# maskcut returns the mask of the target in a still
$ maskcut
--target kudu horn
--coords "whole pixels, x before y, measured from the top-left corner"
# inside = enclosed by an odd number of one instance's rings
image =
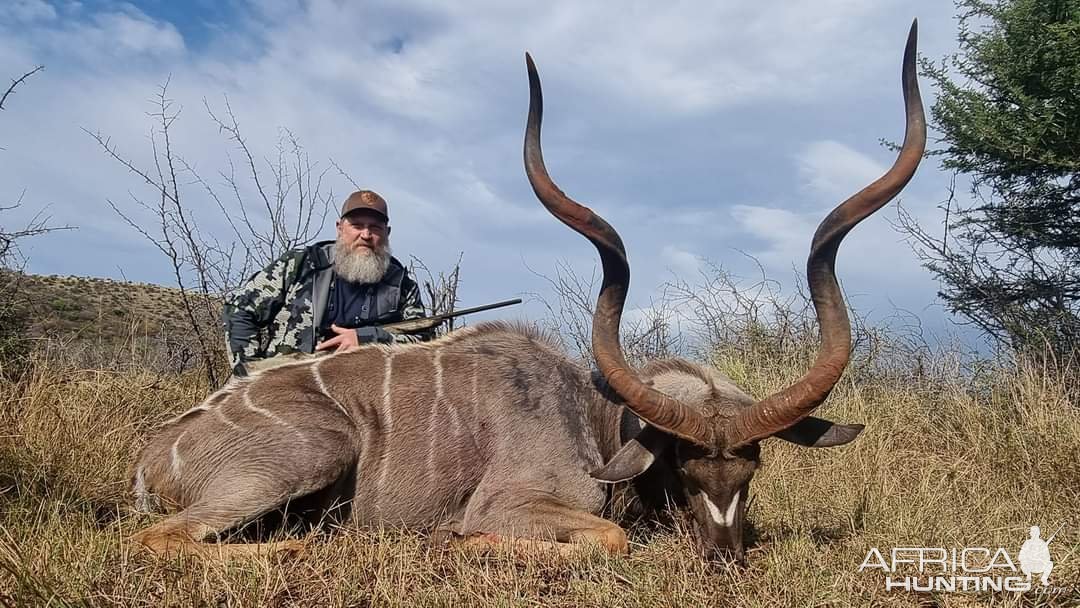
[[[604,278],[593,319],[592,336],[593,353],[599,369],[609,384],[635,413],[655,427],[707,448],[713,449],[715,444],[712,426],[698,413],[676,400],[655,390],[643,383],[625,361],[619,339],[619,326],[629,284],[630,272],[625,249],[619,235],[606,221],[591,210],[566,196],[551,179],[544,164],[540,141],[543,106],[541,85],[535,65],[530,55],[526,54],[530,87],[530,102],[524,147],[524,156],[526,172],[535,194],[548,211],[565,224],[585,237],[595,246],[601,258]]]
[[[924,153],[926,140],[926,124],[917,81],[916,67],[917,19],[910,28],[903,60],[902,85],[906,111],[906,129],[904,143],[893,166],[881,177],[836,207],[822,222],[815,233],[807,263],[807,278],[821,333],[821,343],[815,364],[796,383],[758,402],[732,419],[725,429],[725,449],[729,450],[768,437],[793,425],[806,417],[825,400],[839,379],[849,360],[851,344],[850,324],[844,299],[835,275],[835,262],[838,248],[845,235],[856,225],[892,200],[912,177]]]

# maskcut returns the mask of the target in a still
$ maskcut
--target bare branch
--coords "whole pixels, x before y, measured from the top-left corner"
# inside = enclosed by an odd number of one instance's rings
[[[110,157],[136,175],[155,195],[145,201],[131,193],[132,204],[147,211],[153,224],[145,222],[113,203],[108,203],[123,219],[168,259],[181,294],[185,315],[192,328],[192,351],[202,360],[209,382],[216,385],[223,344],[217,319],[222,295],[238,286],[255,267],[264,267],[290,249],[309,242],[321,227],[329,211],[332,194],[323,190],[323,179],[327,172],[310,159],[296,136],[287,129],[279,129],[275,155],[260,161],[240,130],[240,122],[226,97],[224,115],[216,115],[204,98],[203,102],[211,120],[240,151],[246,168],[239,171],[227,152],[227,168],[214,171],[223,181],[212,184],[177,150],[173,131],[182,110],[168,97],[169,81],[164,82],[152,100],[150,140],[151,159],[142,165],[123,155],[106,136],[86,130]],[[208,197],[226,221],[225,237],[199,223],[206,205],[197,204]],[[252,213],[241,174],[252,181],[258,207],[265,211]],[[230,193],[218,192],[223,185]]]
[[[116,146],[111,145],[111,139],[106,137],[99,133],[92,132],[85,128],[81,129],[93,138],[112,159],[116,161],[141,178],[147,184],[162,192],[167,196],[168,194],[164,185],[151,178],[149,174],[135,166],[131,161],[121,156],[117,150]]]
[[[351,175],[342,169],[335,160],[331,159],[330,162],[333,167],[337,170],[339,174],[347,180],[352,185],[355,190],[360,190],[362,189],[357,183],[351,176]]]
[[[218,125],[219,129],[226,132],[244,154],[250,171],[250,176],[256,187],[257,192],[263,201],[269,216],[274,217],[274,210],[266,191],[262,185],[254,157],[240,132],[239,123],[231,107],[228,97],[225,96],[224,101],[226,108],[226,113],[229,119],[228,125],[216,116],[204,98],[204,104],[212,120]],[[271,250],[276,242],[276,233],[272,227],[272,234],[270,242]]]
[[[429,315],[436,315],[448,313],[456,309],[459,302],[458,293],[460,282],[460,271],[463,252],[461,252],[453,267],[448,271],[441,271],[435,276],[424,262],[414,256],[410,256],[409,272],[422,284],[430,302]],[[440,328],[440,334],[448,332],[454,329],[456,319],[449,319],[444,327]]]
[[[4,110],[4,104],[9,96],[13,93],[18,86],[31,76],[40,71],[44,70],[45,66],[43,65],[40,65],[25,73],[20,77],[13,80],[10,86],[6,90],[0,98],[0,110]]]

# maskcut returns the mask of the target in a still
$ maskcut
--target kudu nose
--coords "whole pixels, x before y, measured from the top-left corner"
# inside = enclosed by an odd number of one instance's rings
[[[696,545],[699,553],[705,560],[738,565],[745,565],[745,551],[743,543],[742,534],[730,529],[705,531],[702,526],[698,525],[694,527],[697,534],[697,541]]]
[[[707,560],[718,564],[740,566],[745,566],[745,552],[743,547],[740,543],[738,546],[713,545],[709,547],[702,547],[702,556]]]

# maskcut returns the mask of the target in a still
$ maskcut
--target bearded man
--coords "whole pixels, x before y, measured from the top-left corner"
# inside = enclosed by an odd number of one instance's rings
[[[424,310],[417,285],[400,262],[392,256],[389,242],[390,228],[386,201],[374,191],[364,190],[352,193],[344,202],[336,225],[337,239],[290,251],[226,296],[223,317],[227,343],[235,373],[244,376],[246,364],[278,355],[342,349],[369,343],[412,342],[431,338],[430,333],[391,334],[377,325],[424,317]]]

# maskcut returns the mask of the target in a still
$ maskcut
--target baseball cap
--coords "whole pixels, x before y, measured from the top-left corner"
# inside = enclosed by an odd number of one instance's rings
[[[361,190],[352,193],[344,202],[342,208],[340,217],[343,217],[352,212],[359,210],[364,210],[369,211],[381,217],[383,221],[389,222],[387,203],[381,196],[374,192],[369,190]]]

